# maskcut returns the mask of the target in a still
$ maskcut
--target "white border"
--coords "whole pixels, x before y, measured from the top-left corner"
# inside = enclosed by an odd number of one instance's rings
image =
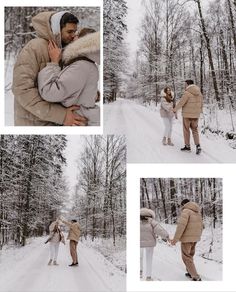
[[[236,291],[235,270],[236,249],[235,248],[235,209],[236,205],[235,184],[235,165],[229,164],[217,164],[213,165],[205,164],[198,165],[192,164],[161,164],[157,165],[143,164],[128,164],[127,169],[127,247],[127,290],[130,291]],[[150,282],[144,281],[140,281],[139,276],[139,221],[140,181],[141,177],[151,178],[166,177],[173,177],[177,178],[184,177],[216,177],[223,178],[223,267],[223,281],[205,281],[201,282],[183,281],[156,281]]]
[[[50,127],[46,126],[42,127],[35,126],[29,127],[30,126],[25,127],[5,126],[5,101],[4,103],[5,95],[4,88],[5,86],[4,65],[3,65],[0,72],[0,81],[1,87],[0,96],[1,94],[0,103],[0,134],[63,134],[82,135],[99,134],[103,134],[103,103],[102,99],[100,103],[101,115],[101,125],[97,127],[68,127],[62,126]],[[103,96],[103,0],[71,0],[65,3],[63,0],[59,0],[52,5],[47,0],[41,0],[40,3],[42,5],[36,5],[35,1],[29,0],[15,1],[11,0],[5,1],[1,1],[0,8],[0,15],[2,23],[1,30],[1,36],[2,44],[0,49],[2,58],[2,64],[4,64],[4,7],[7,6],[36,6],[40,7],[67,6],[85,6],[83,7],[93,6],[100,7],[100,21],[101,43],[101,54],[100,77],[100,82],[101,96]]]

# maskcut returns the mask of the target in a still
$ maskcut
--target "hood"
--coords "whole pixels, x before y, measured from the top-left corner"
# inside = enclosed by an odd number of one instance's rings
[[[183,207],[183,211],[185,209],[188,209],[198,213],[200,213],[200,208],[198,204],[194,202],[190,202],[186,203]]]
[[[61,46],[61,39],[60,26],[60,22],[61,18],[67,11],[58,12],[58,13],[54,12],[50,11],[52,12],[42,12],[38,14],[34,17],[32,19],[32,23],[38,37],[47,40],[51,40],[51,39],[55,41],[60,48]]]
[[[166,95],[165,91],[164,93],[164,88],[161,92],[161,97],[165,97]],[[171,90],[172,98],[172,100],[174,96],[174,92],[172,91]]]
[[[151,216],[154,220],[155,218],[155,214],[153,210],[146,208],[141,208],[140,211],[140,215],[143,216],[149,216],[150,217]]]
[[[191,94],[196,96],[201,95],[201,92],[199,87],[193,84],[191,85],[189,85],[186,89],[187,92],[191,93]]]
[[[84,36],[74,41],[66,47],[63,53],[62,58],[63,63],[67,64],[68,63],[79,56],[85,56],[91,59],[96,63],[100,62],[99,58],[100,54],[100,32],[96,32]]]

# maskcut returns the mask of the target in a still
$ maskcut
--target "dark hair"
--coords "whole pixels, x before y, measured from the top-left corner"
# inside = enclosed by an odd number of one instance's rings
[[[71,222],[76,223],[77,221],[78,220],[72,219]]]
[[[185,80],[185,82],[189,85],[195,84],[194,83],[194,81],[190,79],[189,80]]]
[[[91,28],[84,28],[82,29],[81,29],[78,35],[78,38],[80,38],[88,34],[96,32],[97,31]]]
[[[147,215],[143,216],[145,215],[140,215],[140,220],[148,220],[148,219],[153,217],[151,215]]]
[[[66,26],[67,23],[71,23],[78,24],[79,22],[78,18],[74,15],[70,13],[66,12],[61,18],[60,23],[60,29],[61,29]]]
[[[170,91],[170,94],[167,93],[167,90],[170,89],[171,92],[171,89],[170,87],[166,87],[165,89],[164,87],[164,93],[167,95],[164,96],[167,102],[169,102],[169,103],[173,101],[172,91],[171,93]]]
[[[181,206],[183,206],[189,202],[190,202],[189,199],[184,199],[183,201],[182,199]]]

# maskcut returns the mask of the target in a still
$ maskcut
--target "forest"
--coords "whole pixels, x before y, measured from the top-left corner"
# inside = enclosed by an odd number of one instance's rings
[[[161,90],[167,86],[172,87],[175,103],[182,96],[186,79],[192,79],[200,88],[204,97],[204,105],[201,132],[206,133],[221,135],[229,139],[235,139],[236,92],[236,0],[213,0],[209,1],[195,0],[151,0],[141,1],[141,14],[137,16],[141,18],[137,29],[138,41],[136,52],[130,52],[125,39],[130,28],[126,26],[127,6],[131,1],[121,1],[123,12],[119,18],[112,17],[119,7],[115,2],[106,0],[107,9],[104,13],[104,54],[106,58],[104,65],[104,96],[105,102],[112,102],[120,97],[134,100],[146,106],[159,107]],[[106,49],[111,43],[117,48],[115,51]],[[116,30],[111,30],[112,23],[117,23]]]
[[[111,239],[115,247],[117,238],[125,238],[126,234],[126,146],[124,136],[83,136],[83,150],[79,151],[75,157],[78,161],[77,181],[72,193],[69,190],[68,180],[65,176],[65,167],[69,167],[65,151],[68,141],[67,136],[61,135],[0,135],[0,171],[1,175],[0,188],[0,249],[7,244],[22,246],[26,244],[28,238],[47,234],[50,222],[62,214],[67,218],[77,218],[81,224],[82,236],[86,239],[90,237],[92,241],[96,238]]]
[[[161,222],[169,224],[175,224],[180,213],[181,209],[181,201],[186,198],[199,204],[200,205],[203,218],[206,224],[215,228],[223,223],[223,207],[222,182],[222,178],[141,178],[140,183],[140,206],[154,209],[158,220]]]

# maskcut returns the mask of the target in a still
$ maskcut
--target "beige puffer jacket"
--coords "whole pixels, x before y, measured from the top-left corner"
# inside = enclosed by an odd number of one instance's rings
[[[148,247],[152,247],[156,246],[156,238],[159,236],[163,238],[164,239],[168,239],[169,237],[168,233],[158,222],[154,220],[155,218],[155,213],[151,210],[146,208],[142,208],[140,211],[140,215],[150,217],[146,220],[141,220],[140,223],[140,247],[143,248]]]
[[[177,112],[181,107],[182,109],[182,116],[185,118],[199,118],[203,110],[203,97],[199,87],[193,84],[194,85],[189,85],[186,89],[183,95],[179,101],[175,108]]]
[[[200,241],[201,236],[203,228],[203,223],[200,208],[196,203],[192,202],[188,202],[183,206],[181,214],[178,220],[177,228],[175,234],[174,239],[175,241],[179,241],[184,243],[189,242],[196,242]]]
[[[58,42],[58,36],[53,35],[50,25],[50,19],[56,12],[41,12],[32,19],[33,26],[36,31],[38,37],[28,42],[24,48],[23,48],[18,56],[14,67],[12,91],[14,95],[14,110],[15,126],[40,126],[53,125],[57,124],[62,125],[66,114],[66,108],[59,104],[52,104],[42,99],[39,94],[37,86],[37,80],[38,74],[46,65],[49,61],[48,48],[48,40],[52,39]],[[57,25],[60,25],[58,21]]]
[[[160,114],[162,118],[172,118],[174,117],[174,113],[171,111],[173,108],[173,101],[169,103],[170,102],[167,102],[165,98],[166,94],[163,89],[161,92],[161,101],[160,110]],[[174,93],[172,91],[171,94],[172,92],[172,97],[174,97]]]
[[[70,222],[63,220],[61,221],[69,227],[69,231],[67,239],[76,241],[77,242],[79,241],[80,233],[81,233],[80,226],[78,222]]]
[[[50,102],[61,102],[65,107],[69,107],[73,105],[80,105],[80,109],[76,112],[88,119],[88,125],[93,126],[98,126],[100,123],[100,109],[95,103],[97,95],[99,74],[97,66],[100,62],[100,32],[95,32],[82,37],[68,45],[63,52],[62,61],[66,64],[71,63],[67,66],[65,66],[63,70],[55,63],[48,63],[46,67],[38,74],[38,86],[39,92],[42,98]],[[87,60],[79,60],[76,58],[86,56],[91,62]]]

